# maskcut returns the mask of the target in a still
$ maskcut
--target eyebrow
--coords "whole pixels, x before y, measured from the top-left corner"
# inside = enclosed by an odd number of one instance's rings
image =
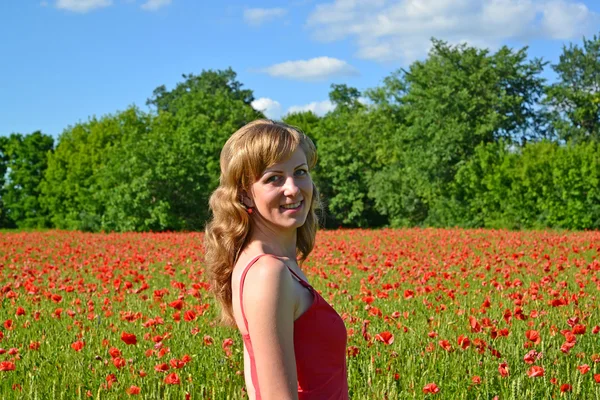
[[[271,170],[267,169],[265,172],[265,173],[272,172],[279,173],[283,173],[283,171],[275,170]],[[304,165],[308,166],[307,165],[306,163],[303,163],[294,168],[295,169],[296,169]]]

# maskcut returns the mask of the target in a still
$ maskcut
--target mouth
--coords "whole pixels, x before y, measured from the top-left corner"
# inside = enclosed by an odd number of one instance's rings
[[[280,206],[280,210],[281,209],[285,211],[291,211],[289,212],[297,211],[301,209],[304,203],[304,200],[291,204],[287,204],[283,206]]]

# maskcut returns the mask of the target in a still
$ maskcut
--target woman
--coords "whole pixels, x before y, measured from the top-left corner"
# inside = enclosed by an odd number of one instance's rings
[[[311,139],[297,129],[279,122],[257,120],[246,125],[232,135],[222,149],[220,160],[221,173],[219,186],[212,194],[209,202],[213,216],[206,229],[205,242],[205,260],[212,290],[221,306],[223,324],[239,328],[244,344],[244,368],[249,397],[256,400],[315,399],[341,400],[348,398],[346,363],[346,329],[343,321],[335,311],[308,282],[300,267],[313,249],[318,223],[315,211],[319,204],[319,195],[309,173],[317,161],[316,149]]]

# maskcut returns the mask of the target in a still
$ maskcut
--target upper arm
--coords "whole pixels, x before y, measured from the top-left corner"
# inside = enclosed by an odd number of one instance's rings
[[[294,349],[293,333],[295,302],[293,281],[284,263],[280,260],[270,257],[262,257],[251,267],[246,276],[242,301],[252,343],[257,373],[259,389],[263,399],[297,399],[297,376]]]

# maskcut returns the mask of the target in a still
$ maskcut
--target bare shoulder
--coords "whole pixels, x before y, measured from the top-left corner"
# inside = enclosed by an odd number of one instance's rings
[[[255,314],[259,319],[273,317],[283,312],[290,311],[293,319],[293,313],[295,308],[294,283],[286,265],[283,261],[274,257],[267,256],[263,256],[256,261],[247,272],[244,284],[243,297],[244,309],[249,316]]]
[[[277,291],[283,288],[291,288],[293,282],[287,266],[283,261],[277,258],[269,256],[263,256],[258,259],[250,268],[246,274],[244,286],[244,297],[246,297],[246,293],[251,297],[259,295],[264,292]]]

